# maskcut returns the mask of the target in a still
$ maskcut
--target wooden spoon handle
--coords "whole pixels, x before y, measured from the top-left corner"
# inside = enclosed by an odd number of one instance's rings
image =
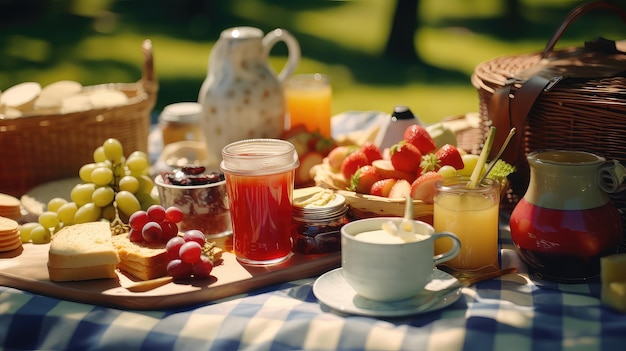
[[[143,292],[148,291],[167,284],[173,281],[173,279],[170,275],[158,278],[144,281],[135,282],[123,287],[132,292]]]
[[[517,272],[517,267],[510,267],[508,268],[483,274],[477,275],[472,277],[464,278],[459,279],[463,285],[469,286],[482,281],[491,279],[505,275]]]

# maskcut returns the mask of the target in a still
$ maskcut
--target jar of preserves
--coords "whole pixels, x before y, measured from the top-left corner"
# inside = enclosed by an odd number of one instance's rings
[[[294,189],[294,198],[292,206],[292,229],[293,251],[298,253],[309,254],[319,254],[340,251],[341,247],[341,236],[340,231],[343,225],[348,224],[347,213],[348,208],[343,196],[339,194],[335,194],[332,190],[313,187],[314,188]]]
[[[195,141],[199,141],[203,140],[203,133],[201,127],[201,111],[202,107],[199,103],[191,102],[181,102],[168,105],[165,107],[159,117],[159,124],[162,134],[163,146],[176,142],[190,140]]]

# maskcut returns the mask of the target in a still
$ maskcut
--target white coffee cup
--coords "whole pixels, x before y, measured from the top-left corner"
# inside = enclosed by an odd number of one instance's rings
[[[417,295],[431,281],[434,267],[439,264],[454,258],[460,251],[461,245],[460,240],[453,234],[448,232],[436,233],[431,225],[421,221],[413,220],[413,225],[416,241],[404,241],[397,243],[371,242],[358,239],[358,234],[381,230],[384,223],[390,221],[399,227],[403,218],[391,217],[378,217],[353,221],[343,226],[341,230],[342,260],[342,269],[345,279],[359,295],[370,300],[387,302],[403,300]],[[442,237],[450,237],[454,243],[449,251],[438,255],[434,255],[434,240]]]

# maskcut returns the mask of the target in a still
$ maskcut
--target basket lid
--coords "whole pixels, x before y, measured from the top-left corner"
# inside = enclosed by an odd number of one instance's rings
[[[535,64],[526,69],[522,70],[517,74],[517,79],[526,80],[538,74],[547,78],[558,77],[583,78],[603,78],[615,76],[626,70],[626,54],[615,49],[615,42],[600,38],[595,43],[600,45],[586,45],[586,48],[572,48],[558,51],[548,58],[540,60]],[[604,42],[601,45],[598,41]]]

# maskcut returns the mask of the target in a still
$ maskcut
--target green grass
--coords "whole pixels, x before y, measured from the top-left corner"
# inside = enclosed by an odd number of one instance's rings
[[[143,38],[150,38],[154,44],[155,69],[160,85],[157,110],[172,102],[196,100],[199,88],[206,74],[209,53],[221,30],[236,25],[252,25],[267,31],[279,27],[292,31],[301,44],[303,57],[296,73],[321,72],[331,75],[334,92],[333,113],[351,110],[374,110],[390,112],[397,103],[407,105],[426,122],[435,122],[444,117],[479,110],[477,93],[469,78],[477,64],[496,56],[540,51],[569,10],[581,1],[533,0],[521,1],[522,23],[513,29],[501,18],[503,1],[421,0],[421,26],[416,32],[416,47],[425,64],[390,61],[382,56],[395,2],[384,0],[331,1],[317,0],[290,1],[286,0],[174,1],[66,1],[40,0],[42,9],[28,12],[20,11],[20,0],[0,2],[3,35],[0,39],[0,91],[22,81],[37,81],[44,84],[63,79],[74,79],[86,85],[109,82],[131,82],[140,79],[142,58],[140,48]],[[620,20],[600,12],[571,27],[559,45],[578,44],[601,35],[611,38],[620,38]],[[273,52],[271,63],[278,70],[285,61],[285,49],[279,46]],[[185,4],[200,4],[200,8],[184,12]]]

